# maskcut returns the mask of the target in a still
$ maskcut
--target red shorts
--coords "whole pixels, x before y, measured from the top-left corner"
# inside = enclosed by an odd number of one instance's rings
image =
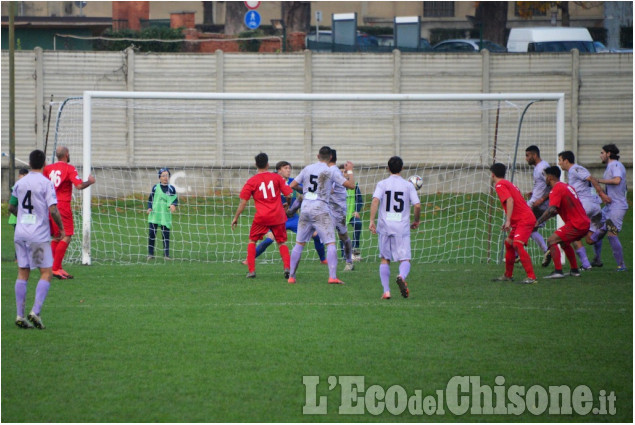
[[[60,213],[62,221],[64,227],[64,231],[66,236],[70,236],[74,235],[74,227],[73,216],[71,208],[70,203],[63,202],[56,205]],[[52,236],[57,237],[59,234],[59,230],[57,225],[49,214],[50,227]]]
[[[569,224],[565,224],[565,225],[559,228],[554,233],[559,236],[562,241],[566,243],[570,243],[581,239],[586,236],[590,228],[582,229],[578,229],[574,227]]]
[[[250,240],[255,241],[262,239],[265,234],[270,231],[272,232],[277,243],[283,243],[287,241],[286,223],[281,223],[281,224],[272,226],[259,224],[254,222],[251,227],[249,237]]]
[[[523,245],[527,245],[527,243],[533,231],[534,223],[529,224],[519,223],[517,226],[513,227],[510,233],[509,238],[515,241],[522,242]]]

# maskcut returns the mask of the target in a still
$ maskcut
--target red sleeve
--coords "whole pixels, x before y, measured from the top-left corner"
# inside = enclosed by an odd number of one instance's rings
[[[502,184],[497,184],[495,188],[500,200],[503,205],[507,199],[511,197],[511,195],[507,187]]]
[[[67,177],[70,182],[76,187],[77,187],[83,183],[82,179],[80,179],[76,168],[73,166],[69,164],[67,167]]]
[[[286,182],[284,178],[279,175],[276,174],[280,183],[281,191],[285,196],[289,196],[293,191],[290,187]]]
[[[562,200],[562,194],[563,196],[561,189],[563,186],[559,184],[556,184],[553,188],[549,194],[549,206],[554,206],[557,208],[559,208],[561,204]]]
[[[240,193],[240,199],[247,200],[251,198],[253,191],[253,180],[251,177],[245,184],[242,189]]]

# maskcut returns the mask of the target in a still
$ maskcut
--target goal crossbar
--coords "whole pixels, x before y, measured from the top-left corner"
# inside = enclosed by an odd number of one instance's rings
[[[375,93],[354,94],[346,93],[276,93],[212,92],[208,93],[186,92],[146,92],[124,91],[83,91],[83,178],[87,179],[91,171],[92,165],[91,153],[92,137],[92,106],[91,102],[92,98],[111,99],[164,99],[233,101],[231,100],[254,101],[374,101],[399,102],[420,101],[512,101],[516,100],[539,101],[556,101],[556,144],[557,152],[564,150],[564,93],[446,93],[424,94],[397,94]],[[90,248],[91,216],[91,189],[89,185],[85,190],[82,202],[82,236],[82,264],[91,264]]]

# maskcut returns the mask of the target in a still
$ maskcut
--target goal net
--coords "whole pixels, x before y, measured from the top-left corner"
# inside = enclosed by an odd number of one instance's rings
[[[411,235],[413,261],[431,263],[480,263],[501,261],[503,256],[502,209],[491,184],[489,168],[494,161],[508,165],[508,176],[525,194],[533,189],[532,170],[525,161],[525,147],[538,145],[542,158],[555,165],[558,152],[563,149],[563,98],[562,94],[440,95],[332,95],[213,93],[87,92],[83,96],[58,103],[54,145],[69,147],[71,160],[85,180],[89,173],[96,176],[96,184],[82,191],[74,190],[73,208],[76,232],[66,256],[68,262],[134,264],[147,262],[149,233],[148,198],[158,180],[158,169],[169,168],[179,203],[171,218],[169,254],[174,261],[233,262],[245,260],[248,235],[254,211],[251,200],[233,232],[230,224],[239,202],[239,192],[246,180],[255,173],[254,156],[260,152],[268,153],[271,171],[282,160],[292,163],[292,177],[298,174],[302,167],[315,161],[319,147],[327,145],[337,150],[338,162],[352,161],[362,198],[360,211],[361,227],[357,243],[362,261],[377,259],[377,238],[368,231],[369,206],[376,183],[388,176],[387,159],[396,154],[404,159],[403,178],[416,174],[423,178],[424,185],[419,191],[421,202],[421,227]],[[270,249],[257,258],[257,262],[279,261],[277,249]],[[156,233],[155,256],[164,256],[161,228]],[[536,263],[543,256],[531,240],[528,249]],[[545,237],[556,227],[553,221],[542,232]],[[305,250],[308,259],[318,259],[314,249]],[[289,243],[292,247],[296,236],[289,231]],[[349,225],[349,235],[355,239],[354,227]]]

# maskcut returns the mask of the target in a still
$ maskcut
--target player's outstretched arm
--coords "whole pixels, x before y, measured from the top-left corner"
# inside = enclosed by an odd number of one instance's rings
[[[380,201],[378,198],[373,198],[370,209],[369,228],[371,232],[371,233],[376,234],[375,218],[377,213]]]
[[[247,203],[247,200],[241,199],[238,207],[234,217],[231,223],[231,227],[233,231],[234,230],[237,224],[238,220],[239,217],[245,208]]]
[[[611,202],[611,198],[605,193],[600,184],[599,180],[592,176],[589,176],[587,179],[592,185],[596,191],[596,192],[601,199],[604,203],[609,203]]]
[[[534,231],[537,231],[539,226],[546,221],[557,214],[557,210],[556,206],[550,206],[537,221],[534,228]]]
[[[78,190],[82,190],[90,186],[96,182],[96,180],[94,176],[93,175],[89,175],[89,176],[86,181],[85,181],[79,185],[77,187]]]

